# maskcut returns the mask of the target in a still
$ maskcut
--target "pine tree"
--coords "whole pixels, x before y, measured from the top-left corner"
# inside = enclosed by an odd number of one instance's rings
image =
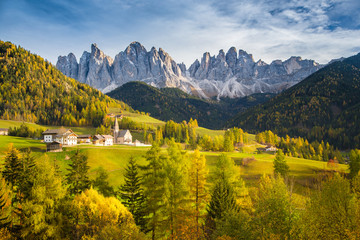
[[[139,175],[138,165],[132,156],[130,159],[125,170],[124,178],[125,182],[120,188],[119,195],[121,201],[133,215],[135,222],[140,227],[142,231],[146,231],[145,206],[145,202],[144,191],[142,188],[141,183],[142,179]]]
[[[289,171],[289,167],[286,162],[285,157],[281,149],[279,149],[275,157],[273,162],[274,172],[275,175],[280,175],[283,177],[287,176],[287,175]]]
[[[22,167],[21,157],[19,151],[10,144],[8,152],[6,152],[4,167],[2,174],[6,182],[10,183],[13,189],[17,189],[17,188],[22,181],[23,174],[22,173]]]
[[[11,223],[11,200],[12,198],[10,189],[3,178],[1,178],[0,181],[0,225],[0,229],[8,227]]]
[[[76,195],[82,192],[90,187],[90,182],[88,177],[88,173],[89,167],[87,164],[87,157],[79,152],[79,148],[76,153],[73,155],[71,159],[72,161],[69,165],[70,168],[68,168],[69,173],[66,176],[67,183],[69,184],[69,188],[68,189],[70,194],[72,194]]]
[[[28,148],[24,153],[21,161],[22,165],[22,170],[21,175],[22,175],[21,179],[22,179],[21,183],[19,183],[19,191],[21,192],[22,196],[23,199],[27,199],[29,197],[31,189],[33,185],[33,177],[34,179],[33,172],[36,165],[34,156],[31,155],[31,150]]]
[[[146,159],[148,163],[144,169],[145,171],[143,179],[144,193],[146,200],[146,204],[145,202],[147,217],[148,219],[147,224],[149,231],[151,231],[152,240],[160,238],[162,234],[159,229],[160,229],[162,220],[161,217],[161,212],[164,206],[163,200],[165,192],[164,180],[165,176],[163,166],[165,159],[160,153],[160,149],[157,144],[153,144],[152,148],[146,153]]]
[[[200,155],[199,149],[196,149],[190,159],[189,175],[190,197],[191,201],[195,207],[195,213],[196,235],[196,239],[200,239],[200,225],[201,227],[200,219],[203,217],[201,213],[204,208],[206,204],[207,197],[206,188],[205,188],[208,171],[206,168],[206,160],[204,155]]]
[[[207,210],[209,216],[213,221],[217,219],[221,219],[227,211],[231,211],[237,209],[235,196],[233,188],[227,179],[219,179],[215,184],[211,194],[211,199],[208,205]]]
[[[102,166],[98,168],[96,179],[93,182],[93,186],[99,190],[97,191],[106,197],[109,197],[114,195],[114,191],[113,187],[110,186],[108,179],[109,176],[106,170],[105,170]]]

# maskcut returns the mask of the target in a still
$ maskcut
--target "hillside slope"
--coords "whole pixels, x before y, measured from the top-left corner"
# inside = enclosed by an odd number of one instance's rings
[[[256,104],[264,102],[274,95],[270,94],[258,94],[238,99],[223,99],[221,102],[201,99],[188,94],[176,88],[165,88],[159,89],[148,85],[142,82],[138,81],[136,82],[130,82],[125,84],[109,93],[107,94],[111,97],[125,102],[135,109],[150,113],[152,117],[158,118],[165,121],[172,120],[179,122],[184,120],[188,121],[192,118],[198,120],[199,125],[205,127],[213,129],[219,129],[223,127],[225,121],[232,117],[236,113]]]
[[[89,86],[67,77],[48,62],[42,58],[29,52],[24,49],[9,42],[0,41],[0,119],[34,122],[49,125],[87,126],[90,125],[97,126],[101,124],[110,106],[114,106],[125,109],[129,107],[125,104],[114,100],[103,94],[99,91]]]
[[[298,84],[287,90],[265,103],[238,115],[227,123],[228,126],[238,126],[248,130],[256,131],[270,129],[281,135],[289,134],[293,136],[298,135],[303,136],[310,140],[323,140],[342,148],[347,148],[360,147],[360,54],[338,62],[333,63],[313,74]]]

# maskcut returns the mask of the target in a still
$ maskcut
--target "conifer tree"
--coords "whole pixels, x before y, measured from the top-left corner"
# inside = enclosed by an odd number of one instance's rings
[[[360,150],[353,150],[350,152],[349,165],[349,171],[350,169],[349,177],[352,178],[353,178],[359,174],[360,166]]]
[[[144,193],[146,200],[145,204],[146,208],[146,212],[148,215],[147,227],[151,233],[152,240],[158,239],[162,236],[162,232],[160,231],[162,219],[161,215],[164,205],[163,201],[165,192],[164,180],[165,176],[163,165],[165,160],[164,156],[161,155],[159,146],[155,143],[152,147],[146,154],[146,159],[148,163],[144,169],[145,171],[143,179]]]
[[[211,199],[208,205],[207,210],[209,216],[211,220],[221,219],[227,211],[231,211],[237,209],[235,196],[233,188],[227,179],[223,179],[221,178],[216,182],[211,194]]]
[[[255,212],[253,222],[254,233],[257,234],[259,239],[292,239],[290,234],[292,226],[293,216],[289,193],[283,179],[279,177],[271,178],[264,175],[260,180],[255,205]]]
[[[206,168],[206,160],[204,155],[200,155],[199,149],[196,149],[190,159],[189,175],[190,197],[191,201],[195,207],[195,214],[196,234],[196,238],[199,239],[200,237],[200,225],[201,227],[200,219],[203,217],[201,213],[206,204],[207,196],[205,185],[206,187],[206,181],[208,172]]]
[[[64,197],[66,192],[61,183],[61,178],[56,177],[54,168],[47,158],[46,159],[38,163],[34,171],[34,184],[31,190],[29,198],[22,204],[22,212],[24,217],[21,232],[22,239],[59,239],[60,237],[62,224],[62,216],[59,210],[60,202]]]
[[[93,182],[93,186],[99,190],[97,191],[106,197],[109,197],[114,195],[114,191],[113,187],[110,186],[108,179],[109,176],[106,170],[101,166],[98,169],[96,178]]]
[[[90,182],[88,177],[88,173],[89,167],[87,164],[87,157],[84,155],[80,153],[79,148],[76,153],[73,155],[71,159],[72,161],[69,165],[70,168],[68,168],[69,173],[66,175],[66,179],[69,186],[68,190],[70,194],[74,194],[74,195],[78,194],[82,192],[90,187]]]
[[[1,178],[0,181],[0,225],[0,229],[8,227],[11,223],[11,201],[12,197],[11,196],[11,192],[9,186],[8,186],[3,178]]]
[[[8,152],[5,153],[5,158],[4,169],[2,173],[3,176],[6,181],[6,182],[10,183],[13,189],[17,189],[18,186],[22,181],[23,174],[22,173],[23,168],[19,151],[11,144],[10,144]]]
[[[176,236],[182,222],[185,218],[188,207],[188,196],[189,192],[188,183],[188,175],[186,163],[186,157],[181,150],[181,146],[179,143],[175,143],[173,139],[169,144],[168,152],[168,156],[164,162],[165,182],[164,207],[163,211],[164,219],[165,227],[164,225],[165,230],[170,230],[170,238],[172,239]]]
[[[141,185],[142,178],[140,177],[139,172],[138,166],[135,159],[131,156],[129,161],[125,169],[124,180],[125,178],[125,183],[120,187],[119,196],[123,205],[131,212],[134,218],[136,224],[140,227],[142,231],[146,231],[145,206],[145,202],[144,191]]]
[[[274,172],[275,175],[280,175],[283,177],[287,176],[287,175],[289,171],[289,167],[286,162],[285,157],[281,149],[279,149],[275,157],[273,162]]]
[[[33,172],[36,165],[34,156],[31,155],[31,150],[28,148],[24,153],[21,161],[22,165],[22,169],[21,176],[22,174],[21,180],[22,180],[19,184],[19,190],[21,193],[23,199],[27,199],[29,197],[31,189],[33,185],[33,179],[34,177]]]

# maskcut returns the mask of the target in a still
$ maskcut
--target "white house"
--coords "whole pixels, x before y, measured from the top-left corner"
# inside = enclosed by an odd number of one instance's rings
[[[268,146],[264,149],[266,149],[266,151],[276,152],[277,150],[278,149],[274,146]]]
[[[8,129],[6,128],[0,128],[0,135],[8,135]]]
[[[60,143],[63,145],[77,145],[77,135],[70,129],[61,128],[59,129],[48,129],[41,134],[44,136],[44,142],[47,143],[55,142],[55,141]]]
[[[98,134],[93,137],[93,144],[99,146],[109,146],[113,145],[113,136],[109,135],[100,135]]]
[[[104,146],[109,146],[113,145],[113,138],[114,140],[113,136],[109,135],[102,135],[104,138]]]

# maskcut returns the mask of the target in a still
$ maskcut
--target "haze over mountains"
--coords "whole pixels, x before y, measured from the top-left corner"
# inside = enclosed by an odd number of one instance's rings
[[[59,56],[56,67],[66,75],[96,88],[106,93],[130,81],[141,81],[158,88],[175,87],[187,92],[204,98],[215,97],[227,97],[234,98],[246,96],[256,93],[277,93],[299,82],[323,66],[312,60],[303,60],[299,57],[292,57],[285,61],[276,60],[269,64],[259,60],[255,62],[252,55],[242,50],[237,51],[235,47],[230,48],[226,53],[221,49],[217,56],[212,56],[206,51],[200,61],[196,60],[188,69],[183,63],[179,64],[174,61],[169,54],[162,49],[151,48],[149,52],[139,42],[133,42],[123,51],[116,55],[114,60],[99,49],[96,44],[92,44],[90,53],[85,50],[78,63],[75,55],[71,53],[66,56]]]

